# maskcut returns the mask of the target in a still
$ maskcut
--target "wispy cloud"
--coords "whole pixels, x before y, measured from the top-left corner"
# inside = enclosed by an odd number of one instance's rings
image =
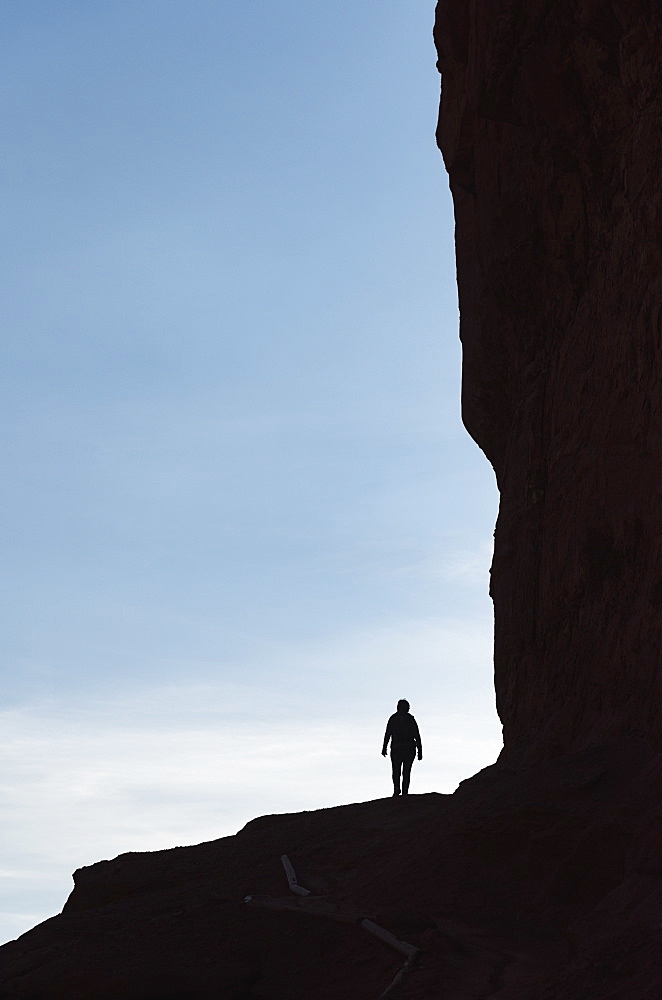
[[[489,573],[493,551],[492,544],[482,543],[479,547],[456,552],[444,559],[440,566],[440,573],[445,579],[472,586],[480,586],[487,588],[489,580]]]
[[[413,791],[452,791],[458,781],[496,759],[501,744],[489,689],[458,699],[449,676],[446,700],[439,651],[453,660],[453,672],[470,673],[489,651],[488,638],[471,635],[467,628],[408,623],[398,627],[338,639],[327,649],[272,650],[274,671],[254,684],[210,682],[136,688],[111,699],[41,702],[1,713],[0,826],[3,831],[3,885],[17,906],[0,917],[0,936],[11,937],[60,908],[71,887],[70,874],[75,868],[131,850],[153,850],[230,835],[255,815],[310,809],[389,794],[388,764],[379,753],[384,724],[396,698],[405,691],[422,728],[425,759],[415,770]],[[295,672],[310,657],[311,684],[280,684],[285,659]],[[330,704],[317,686],[327,687],[334,665],[343,690]],[[360,673],[373,680],[381,664],[385,684],[377,694],[362,687]]]
[[[434,581],[464,587],[476,588],[486,596],[488,592],[489,582],[489,574],[493,551],[491,541],[486,540],[471,548],[456,548],[446,543],[444,549],[435,553],[422,553],[418,559],[401,559],[400,563],[384,558],[383,564],[374,563],[376,569],[393,577],[400,576],[420,582]]]

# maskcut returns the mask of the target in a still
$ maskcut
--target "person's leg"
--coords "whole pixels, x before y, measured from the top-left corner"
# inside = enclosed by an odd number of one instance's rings
[[[402,767],[402,759],[400,753],[391,749],[392,773],[392,777],[394,790],[393,795],[396,796],[400,795],[400,774]]]
[[[403,767],[402,790],[402,794],[404,795],[408,794],[411,770],[415,755],[415,750],[406,753],[403,757]]]

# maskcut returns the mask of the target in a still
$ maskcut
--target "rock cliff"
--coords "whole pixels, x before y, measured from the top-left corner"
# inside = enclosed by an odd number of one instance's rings
[[[519,761],[538,755],[552,755],[627,732],[643,734],[658,750],[662,743],[662,435],[661,73],[662,5],[653,0],[441,0],[435,32],[443,81],[438,135],[454,198],[463,366],[463,415],[466,427],[493,464],[501,494],[491,584],[495,613],[495,681],[507,758]]]

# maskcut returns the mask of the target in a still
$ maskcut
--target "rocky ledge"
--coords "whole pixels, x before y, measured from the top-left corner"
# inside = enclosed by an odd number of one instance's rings
[[[662,904],[662,807],[650,808],[652,793],[662,802],[662,761],[642,742],[624,740],[518,770],[497,763],[462,784],[454,795],[416,795],[254,820],[235,836],[195,846],[143,854],[129,854],[80,870],[63,912],[0,949],[3,1000],[322,1000],[376,1000],[383,995],[419,1000],[441,996],[454,1000],[480,1000],[497,994],[500,1000],[637,1000],[657,996],[662,978],[660,923]],[[360,926],[365,917],[421,952],[418,959],[387,993],[403,966],[404,956]],[[287,855],[309,897],[290,892],[280,856]]]

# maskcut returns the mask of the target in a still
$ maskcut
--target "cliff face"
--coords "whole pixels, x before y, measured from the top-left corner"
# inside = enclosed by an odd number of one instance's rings
[[[438,136],[454,197],[463,366],[463,417],[467,428],[493,464],[501,494],[491,584],[495,610],[495,676],[498,710],[504,726],[505,758],[519,761],[553,755],[626,732],[642,733],[658,750],[662,741],[662,435],[661,70],[662,6],[650,0],[440,0],[435,32],[443,84]]]

